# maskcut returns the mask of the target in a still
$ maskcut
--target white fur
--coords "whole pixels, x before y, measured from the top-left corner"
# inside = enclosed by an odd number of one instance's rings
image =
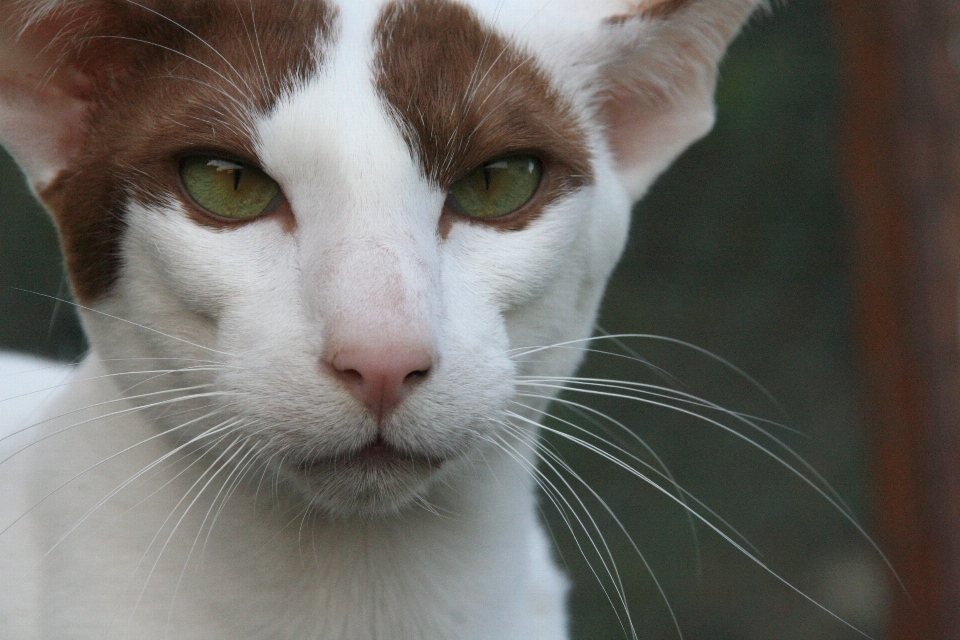
[[[544,350],[534,359],[513,360],[510,350],[589,337],[604,285],[623,247],[631,204],[675,155],[708,127],[716,51],[687,93],[656,106],[674,125],[650,125],[632,147],[643,150],[633,161],[615,161],[611,134],[599,118],[607,72],[618,53],[604,48],[612,29],[602,18],[635,9],[622,1],[585,5],[571,1],[549,3],[475,2],[478,14],[529,52],[582,117],[592,157],[595,182],[556,201],[525,229],[509,232],[457,222],[444,240],[435,232],[445,195],[424,177],[371,83],[372,28],[380,7],[374,2],[342,3],[339,28],[320,72],[284,96],[270,114],[252,114],[262,167],[281,184],[298,222],[292,233],[269,219],[224,232],[197,225],[175,200],[162,207],[128,204],[121,276],[109,295],[81,314],[96,349],[22,436],[6,439],[0,453],[0,528],[0,594],[0,627],[2,638],[263,638],[555,640],[566,637],[565,580],[554,566],[536,514],[532,468],[538,404],[508,433],[501,424],[519,374],[570,375],[581,357],[575,349]],[[324,478],[305,480],[283,465],[288,456],[344,453],[370,440],[379,427],[342,385],[318,365],[330,350],[377,343],[422,345],[436,355],[430,375],[382,425],[391,443],[447,459],[439,471],[395,474],[378,480],[367,497],[354,494],[364,479],[354,470],[331,468]],[[698,29],[697,11],[712,17],[733,6],[721,44],[730,39],[753,2],[703,0],[678,15],[687,38]],[[18,134],[4,134],[37,186],[50,180],[49,153],[33,154]],[[617,44],[652,37],[640,20]],[[225,423],[231,435],[219,441],[203,434]]]

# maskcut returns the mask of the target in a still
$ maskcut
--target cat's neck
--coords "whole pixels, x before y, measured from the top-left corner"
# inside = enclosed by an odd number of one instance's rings
[[[72,616],[57,604],[60,589],[70,590],[69,576],[88,573],[110,557],[110,574],[103,577],[101,590],[85,594],[93,611],[112,600],[116,629],[133,624],[140,637],[161,637],[171,611],[180,619],[197,617],[197,628],[211,629],[211,616],[224,627],[223,637],[443,638],[443,629],[473,629],[470,638],[538,638],[529,618],[530,600],[544,600],[543,588],[554,588],[558,607],[564,590],[562,578],[538,575],[530,565],[530,550],[542,544],[533,525],[534,500],[530,475],[506,453],[491,453],[482,463],[465,465],[446,479],[425,506],[373,519],[327,517],[287,502],[269,474],[252,473],[243,479],[193,456],[166,456],[177,444],[162,436],[123,400],[95,355],[77,370],[70,390],[56,405],[57,418],[45,424],[44,431],[61,433],[19,456],[34,477],[26,502],[36,503],[51,493],[30,515],[39,554],[56,545],[56,550],[39,563],[46,585],[41,616],[49,625]],[[531,593],[531,573],[555,584],[539,585]],[[82,472],[83,483],[68,481]],[[113,419],[90,419],[113,412]],[[118,494],[114,489],[137,478]]]

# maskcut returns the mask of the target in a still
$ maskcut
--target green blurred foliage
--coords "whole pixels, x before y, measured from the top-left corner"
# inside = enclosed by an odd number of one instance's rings
[[[846,215],[839,201],[836,166],[837,60],[824,5],[818,0],[796,0],[770,18],[756,20],[735,44],[721,72],[717,129],[678,161],[637,208],[629,246],[608,291],[600,323],[607,332],[654,334],[693,343],[734,363],[758,379],[785,408],[786,417],[758,389],[725,366],[692,349],[653,339],[626,340],[636,353],[676,378],[669,378],[634,360],[597,354],[587,359],[582,375],[667,385],[731,409],[784,422],[789,428],[765,425],[823,474],[861,520],[868,519],[869,497],[851,351]],[[879,557],[831,504],[754,446],[708,422],[672,410],[628,400],[568,393],[565,397],[617,418],[654,449],[682,485],[739,529],[777,574],[879,639],[884,634],[883,589]],[[677,638],[665,601],[641,559],[589,491],[596,490],[631,532],[672,606],[687,640],[847,639],[861,637],[790,589],[701,524],[694,529],[677,504],[615,466],[553,434],[547,440],[590,488],[577,490],[602,528],[614,555],[640,638]],[[11,160],[0,155],[0,346],[72,360],[86,348],[71,306],[49,298],[67,298],[53,227],[28,195]],[[581,640],[625,637],[617,615],[592,571],[605,572],[582,535],[583,555],[560,515],[545,500],[544,511],[575,585],[572,600],[575,636]],[[587,426],[591,419],[557,402],[551,427],[575,433],[563,420]],[[660,464],[641,445],[613,427],[607,436],[652,465]],[[617,346],[600,342],[596,348],[620,351]],[[727,416],[723,422],[751,430]]]
[[[27,189],[22,175],[10,157],[0,149],[0,349],[27,351],[65,360],[75,359],[86,349],[85,342],[70,300],[69,288],[64,277],[56,232],[47,214],[41,209]]]

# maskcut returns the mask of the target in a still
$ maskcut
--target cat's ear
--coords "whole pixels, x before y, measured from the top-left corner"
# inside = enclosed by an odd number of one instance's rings
[[[600,107],[621,179],[633,198],[639,198],[657,176],[684,150],[712,128],[715,113],[714,98],[718,64],[728,45],[758,5],[764,4],[761,0],[625,0],[621,2],[607,2],[601,28],[602,69]]]
[[[24,171],[31,185],[38,193],[68,167],[82,148],[87,132],[88,114],[95,102],[98,86],[116,79],[122,72],[127,46],[120,38],[99,38],[108,23],[117,23],[119,15],[108,11],[109,2],[22,1],[0,0],[0,142],[14,157]]]

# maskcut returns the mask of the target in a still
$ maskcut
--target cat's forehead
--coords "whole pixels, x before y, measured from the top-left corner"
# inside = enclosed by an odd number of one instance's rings
[[[483,162],[505,154],[535,152],[564,170],[563,188],[576,187],[593,179],[584,117],[564,83],[577,64],[567,64],[578,44],[577,32],[599,22],[602,12],[592,5],[588,15],[570,0],[548,2],[424,0],[325,0],[222,2],[204,1],[152,6],[131,3],[96,28],[94,65],[108,66],[85,154],[43,196],[57,218],[79,298],[90,302],[110,291],[120,269],[123,201],[129,198],[164,208],[183,191],[172,163],[186,154],[214,152],[264,165],[287,189],[337,178],[331,168],[353,164],[354,190],[411,166],[439,190]],[[103,210],[115,211],[106,225]]]
[[[282,97],[260,127],[258,139],[269,168],[283,168],[288,175],[300,174],[305,180],[322,171],[318,163],[340,167],[356,163],[354,175],[383,176],[414,159],[422,176],[444,189],[464,173],[497,156],[532,151],[566,165],[578,184],[588,182],[591,174],[586,138],[578,115],[542,59],[529,44],[508,33],[494,21],[508,14],[515,23],[525,15],[503,9],[486,19],[476,8],[446,0],[408,0],[401,2],[354,4],[337,7],[330,37],[319,44],[323,51],[314,74]]]

